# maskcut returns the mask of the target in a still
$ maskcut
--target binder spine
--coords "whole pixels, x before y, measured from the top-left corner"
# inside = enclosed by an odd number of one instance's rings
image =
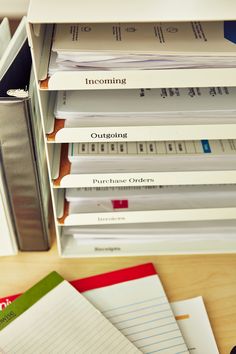
[[[30,119],[29,100],[13,99],[0,100],[1,131],[2,151],[4,168],[14,216],[18,241],[20,250],[25,251],[40,251],[49,249],[49,239],[45,208],[43,206],[43,191],[40,190],[38,176],[38,171],[36,161],[36,157],[33,150],[33,138],[30,126]],[[14,124],[9,124],[10,121]]]

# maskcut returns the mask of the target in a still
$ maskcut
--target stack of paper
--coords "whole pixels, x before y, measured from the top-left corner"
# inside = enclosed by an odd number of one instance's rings
[[[157,120],[173,118],[189,119],[194,118],[207,118],[234,117],[236,112],[236,105],[235,101],[236,87],[212,87],[210,88],[184,88],[125,90],[71,91],[58,91],[56,103],[54,111],[55,117],[61,119],[73,120],[84,123],[91,124],[102,124],[109,121],[113,125],[115,120],[116,124],[129,125],[135,120],[135,125],[141,119],[153,123]]]
[[[132,187],[95,188],[67,189],[64,196],[63,190],[58,193],[57,206],[57,216],[58,224],[68,226],[119,224],[133,224],[133,232],[138,227],[134,224],[165,222],[208,220],[229,220],[233,218],[236,212],[236,185],[196,185],[194,186],[174,186]],[[108,235],[94,234],[94,230],[90,230],[91,232],[90,239],[86,238],[86,242],[93,242],[95,246],[101,237],[108,238]],[[153,225],[153,230],[156,230],[156,235],[152,233],[151,235],[147,232],[143,234],[144,240],[148,237],[157,241],[159,238],[158,225]],[[113,237],[117,238],[114,242],[124,241],[124,235],[119,235],[123,230],[114,229]],[[83,231],[78,229],[78,234],[82,233],[79,238],[80,242],[83,238]],[[68,235],[73,234],[73,232],[64,230]],[[135,238],[140,242],[140,235]]]
[[[236,57],[235,45],[229,33],[232,27],[227,22],[219,21],[217,22],[193,22],[171,23],[155,23],[111,24],[107,23],[89,24],[57,24],[55,30],[52,46],[52,52],[49,70],[49,75],[61,70],[111,70],[134,69],[156,69],[216,67],[235,67],[235,55]]]
[[[65,142],[95,142],[153,140],[157,140],[162,131],[163,136],[174,135],[173,126],[176,132],[174,136],[184,136],[183,129],[195,126],[191,133],[201,137],[205,134],[210,136],[211,132],[208,126],[213,130],[218,125],[234,124],[236,115],[235,96],[235,87],[210,87],[212,88],[154,89],[128,90],[62,91],[57,92],[54,114],[49,114],[47,131],[49,140],[55,140]],[[160,130],[167,126],[166,132]],[[217,128],[222,132],[222,126]],[[197,132],[201,124],[201,131]],[[185,136],[189,136],[186,131]]]
[[[150,141],[159,140],[161,135],[180,139],[181,135],[186,136],[186,128],[193,138],[209,136],[214,132],[220,136],[223,126],[230,129],[230,125],[235,123],[236,112],[235,97],[235,87],[212,87],[210,88],[184,88],[125,90],[113,90],[59,91],[56,96],[55,108],[50,108],[47,127],[48,140],[52,140],[60,142],[107,142],[140,141],[145,140]],[[53,98],[50,106],[54,105]]]
[[[222,169],[225,170],[230,169],[235,166],[236,160],[236,139],[232,140],[222,140],[180,141],[133,142],[123,143],[75,143],[69,145],[69,149],[68,158],[71,164],[71,174],[94,173],[114,173],[170,171],[218,170]]]
[[[235,234],[236,220],[208,220],[206,221],[184,221],[168,223],[169,222],[150,223],[126,224],[105,225],[73,226],[63,227],[64,238],[70,238],[71,236],[79,242],[80,240],[87,241],[93,240],[95,244],[94,245],[96,248],[96,242],[102,239],[104,240],[118,238],[121,243],[123,239],[127,239],[135,241],[142,239],[145,241],[156,238],[174,238],[180,242],[180,238],[185,241],[189,240],[193,237],[201,239],[205,237],[211,239],[216,235],[222,239],[227,235],[233,238]]]
[[[65,198],[69,205],[69,214],[82,213],[98,213],[122,211],[162,210],[182,209],[183,207],[186,209],[209,208],[216,206],[220,208],[233,206],[236,207],[236,185],[207,185],[199,186],[195,185],[193,186],[167,186],[139,187],[95,188],[67,189]]]
[[[8,350],[17,349],[17,353],[22,353],[29,348],[36,353],[49,351],[53,353],[60,352],[66,348],[68,353],[78,352],[109,353],[113,352],[132,353],[155,353],[166,354],[189,353],[202,354],[205,350],[209,354],[218,354],[218,351],[203,302],[201,297],[169,304],[158,275],[151,263],[141,265],[74,281],[69,284],[55,273],[51,274],[16,300],[14,296],[0,300],[0,305],[4,310],[0,317],[0,331],[1,349]],[[27,334],[31,324],[32,327],[30,336],[25,335],[20,337],[22,331]],[[5,307],[13,300],[15,300],[9,307]],[[57,321],[62,315],[63,321]],[[93,346],[97,343],[97,347]]]
[[[57,202],[58,206],[58,218],[71,214],[89,213],[106,212],[114,211],[114,201],[126,200],[126,204],[122,204],[120,208],[133,212],[145,211],[149,218],[140,215],[133,219],[126,219],[122,222],[135,222],[180,221],[179,217],[173,213],[175,220],[171,219],[169,212],[169,219],[163,219],[166,210],[175,210],[179,209],[186,210],[186,220],[199,220],[206,220],[207,214],[199,219],[196,209],[203,208],[209,208],[208,218],[212,217],[210,209],[218,207],[217,214],[222,207],[222,213],[212,219],[228,219],[232,218],[233,209],[224,212],[223,208],[235,208],[233,200],[231,204],[231,193],[234,189],[234,185],[230,186],[222,186],[222,184],[231,184],[235,182],[236,142],[235,138],[226,140],[176,141],[135,142],[121,143],[82,143],[64,144],[55,147],[52,164],[53,168],[52,178],[54,186],[68,188],[65,209],[63,205],[64,195],[62,191],[58,192]],[[89,217],[84,215],[79,222],[77,218],[78,225],[86,225]],[[153,209],[164,213],[161,218],[151,213]],[[81,188],[102,188],[99,192],[95,190],[81,190]],[[123,215],[116,215],[114,223],[118,222]],[[139,187],[153,187],[152,191],[144,188],[140,191]],[[71,222],[67,225],[75,225],[75,219]],[[117,189],[103,190],[104,187]],[[227,187],[231,191],[228,198]],[[90,224],[94,224],[94,220],[90,219]],[[64,224],[65,217],[59,224]],[[127,190],[123,187],[132,187]],[[129,208],[126,206],[129,199]]]
[[[235,245],[235,231],[236,227],[235,214],[235,207],[231,214],[228,207],[222,210],[216,206],[213,210],[207,209],[202,209],[199,217],[200,211],[194,209],[192,212],[192,220],[189,220],[189,209],[182,209],[183,219],[176,221],[171,220],[160,221],[156,210],[157,215],[154,221],[146,222],[147,215],[143,212],[141,217],[140,215],[136,216],[136,223],[123,223],[127,220],[131,220],[131,216],[124,212],[118,217],[117,212],[111,216],[104,217],[100,214],[98,221],[100,225],[95,224],[94,220],[97,215],[90,213],[86,219],[87,225],[78,225],[81,220],[84,220],[84,213],[77,218],[77,225],[63,227],[60,235],[65,257],[69,255],[76,257],[78,250],[81,257],[85,257],[121,256],[153,255],[157,250],[159,254],[178,254],[189,253],[193,254],[200,253],[219,253],[226,252],[229,245],[233,248]],[[172,212],[167,211],[174,220],[173,214],[178,216],[178,211],[174,210]],[[218,217],[213,217],[218,211]],[[226,216],[226,220],[221,219]],[[90,225],[92,220],[94,225]]]

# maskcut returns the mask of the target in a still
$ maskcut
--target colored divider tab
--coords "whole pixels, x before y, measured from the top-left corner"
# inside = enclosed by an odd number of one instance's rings
[[[128,207],[128,200],[124,200],[126,199],[122,200],[114,200],[110,201],[112,202],[113,209],[127,209]]]

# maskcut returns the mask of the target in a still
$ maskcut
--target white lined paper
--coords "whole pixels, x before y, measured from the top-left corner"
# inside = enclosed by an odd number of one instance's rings
[[[188,353],[188,351],[164,291],[158,276],[154,275],[129,281],[125,281],[121,283],[104,287],[83,292],[83,295],[100,310],[107,319],[114,325],[136,346],[144,353],[149,354],[153,353],[166,354],[173,354]]]
[[[48,353],[52,354],[65,353],[84,353],[94,353],[98,354],[123,353],[132,354],[141,352],[127,339],[97,310],[80,294],[67,282],[63,281],[62,283],[52,290],[6,327],[0,333],[0,352],[4,351],[4,354],[43,354]]]

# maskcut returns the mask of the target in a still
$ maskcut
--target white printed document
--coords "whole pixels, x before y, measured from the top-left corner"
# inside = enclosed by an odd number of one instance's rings
[[[83,143],[77,143],[56,145],[52,158],[52,177],[54,186],[59,186],[67,188],[88,187],[152,186],[159,185],[175,185],[224,184],[235,183],[236,165],[236,139],[225,139],[223,140],[200,140],[178,141],[157,141],[151,142],[143,141],[139,142]]]
[[[232,169],[236,164],[236,139],[229,139],[227,140],[211,140],[189,141],[168,141],[146,142],[102,143],[77,143],[69,144],[69,149],[68,158],[71,164],[71,174],[92,173],[126,173],[131,172],[184,171]]]
[[[56,97],[52,94],[46,130],[48,141],[67,142],[105,142],[152,141],[169,139],[174,140],[182,140],[187,139],[197,140],[206,137],[210,139],[218,137],[219,139],[234,138],[233,134],[236,117],[236,106],[235,101],[236,87],[225,87],[193,88],[182,88],[143,89],[129,90],[102,90],[58,91]]]
[[[212,87],[210,88],[173,88],[129,90],[116,90],[58,91],[55,105],[54,114],[56,118],[71,121],[71,126],[79,125],[84,126],[88,125],[95,126],[98,124],[117,125],[123,125],[127,126],[135,124],[140,124],[140,119],[144,125],[165,120],[174,119],[174,121],[181,118],[191,122],[192,117],[200,119],[207,118],[212,119],[229,116],[235,116],[236,108],[235,98],[236,92],[236,87]]]
[[[234,67],[235,63],[234,59],[236,55],[234,33],[234,27],[229,23],[221,21],[215,22],[190,22],[168,23],[129,23],[115,24],[111,23],[85,24],[57,24],[52,45],[52,53],[49,74],[50,75],[57,71],[70,69],[77,70],[106,69],[104,70],[139,69],[180,68],[213,67]]]
[[[161,210],[209,208],[218,207],[218,208],[229,207],[236,207],[236,185],[195,185],[191,186],[167,186],[139,187],[95,188],[79,188],[75,189],[71,188],[67,189],[65,197],[66,201],[69,202],[69,214],[90,213],[122,212],[152,210]]]
[[[219,354],[219,352],[215,340],[207,314],[202,297],[198,297],[190,299],[184,300],[171,303],[171,306],[178,322],[178,324],[183,335],[189,350],[190,354]]]

